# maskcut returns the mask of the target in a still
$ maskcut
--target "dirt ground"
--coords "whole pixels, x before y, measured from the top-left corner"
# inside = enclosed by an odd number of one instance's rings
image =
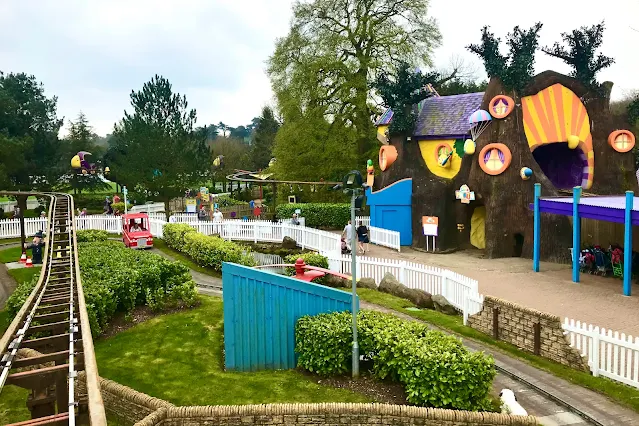
[[[532,271],[532,260],[519,258],[484,259],[481,251],[465,251],[448,254],[433,254],[402,247],[401,253],[382,247],[370,245],[370,250],[365,256],[407,260],[448,269],[477,280],[481,294],[499,297],[532,308],[583,322],[639,337],[639,285],[633,283],[632,289],[633,295],[629,297],[623,296],[622,281],[611,277],[601,277],[581,273],[579,283],[572,283],[572,266],[541,262],[539,274]]]

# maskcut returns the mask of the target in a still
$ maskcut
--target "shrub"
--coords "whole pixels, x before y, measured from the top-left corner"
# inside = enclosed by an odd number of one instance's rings
[[[225,195],[226,196],[215,197],[212,202],[218,204],[219,207],[227,207],[241,205],[248,205],[248,203],[244,201],[238,200]]]
[[[184,238],[186,233],[196,232],[194,228],[187,224],[169,224],[171,223],[163,225],[163,238],[166,243],[168,247],[178,251],[184,251],[184,244],[185,246]]]
[[[85,242],[103,242],[108,240],[109,234],[107,231],[99,230],[81,230],[76,233],[78,243]]]
[[[111,206],[113,211],[119,210],[122,213],[124,213],[125,209],[125,205],[123,201],[115,203],[114,204],[113,202]],[[129,210],[132,206],[132,204],[128,203],[127,202],[127,207]]]
[[[223,262],[230,262],[248,266],[254,266],[257,264],[253,257],[247,253],[247,249],[233,242],[224,240],[216,236],[208,236],[195,232],[185,232],[183,235],[183,252],[193,259],[199,266],[210,267],[216,271],[221,272]]]
[[[155,310],[180,304],[191,306],[196,302],[197,290],[187,267],[178,262],[173,262],[153,253],[128,249],[116,242],[92,242],[78,244],[82,281],[91,329],[94,336],[99,335],[117,312],[129,312],[136,306],[146,305]],[[35,281],[15,291],[7,305],[11,315],[15,315],[22,305],[35,285]]]
[[[328,228],[341,229],[347,224],[351,217],[350,204],[306,203],[308,204],[281,204],[276,207],[276,214],[277,218],[282,219],[290,218],[297,208],[301,210],[301,216],[305,218],[305,225],[311,227],[324,227]]]
[[[372,362],[374,375],[380,379],[390,378],[401,383],[405,387],[408,402],[416,405],[465,410],[486,410],[491,408],[489,393],[495,373],[493,358],[482,353],[471,353],[464,347],[459,339],[427,328],[424,324],[404,321],[390,314],[364,311],[358,314],[358,327],[360,354]],[[296,323],[296,351],[299,355],[298,366],[324,376],[346,373],[351,367],[351,315],[347,312],[303,317]]]
[[[309,252],[307,253],[297,254],[293,254],[289,255],[284,258],[285,263],[290,264],[295,264],[298,258],[302,258],[306,264],[310,266],[314,266],[323,268],[328,269],[328,258],[318,253]],[[328,278],[328,276],[323,277],[312,280],[312,282],[325,285]],[[290,276],[294,275],[295,271],[293,267],[287,267],[286,270],[286,274]]]

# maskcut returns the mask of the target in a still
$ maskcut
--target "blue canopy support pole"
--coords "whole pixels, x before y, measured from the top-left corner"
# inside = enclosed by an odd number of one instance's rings
[[[581,231],[581,222],[579,214],[579,204],[582,191],[581,187],[578,186],[573,188],[573,239],[572,260],[573,282],[578,283],[580,279],[579,261],[581,242],[580,243]]]
[[[533,254],[533,272],[539,272],[540,256],[540,216],[539,199],[541,195],[541,183],[535,183],[534,188],[534,231]]]
[[[632,227],[631,214],[633,209],[634,193],[631,191],[626,191],[625,216],[624,248],[624,260],[623,283],[623,291],[625,296],[631,296],[632,260]]]

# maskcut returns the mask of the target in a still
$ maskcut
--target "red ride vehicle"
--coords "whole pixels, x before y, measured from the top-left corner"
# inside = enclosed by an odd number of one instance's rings
[[[144,249],[153,247],[153,238],[150,229],[150,224],[148,215],[144,213],[134,213],[132,214],[126,214],[122,215],[123,241],[126,247],[136,249]]]

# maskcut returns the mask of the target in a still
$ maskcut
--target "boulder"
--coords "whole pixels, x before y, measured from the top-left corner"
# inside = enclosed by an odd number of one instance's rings
[[[419,289],[406,288],[406,298],[418,307],[424,309],[433,309],[434,307],[433,298],[430,293]]]
[[[380,283],[378,290],[401,298],[407,298],[407,288],[402,284],[390,273],[386,273]]]
[[[377,289],[376,281],[372,278],[361,278],[357,283],[357,288]]]
[[[432,295],[432,301],[434,305],[436,311],[449,315],[456,315],[459,313],[456,309],[444,296],[440,295]]]
[[[295,241],[293,238],[286,236],[283,239],[282,244],[282,248],[287,249],[296,249],[297,247],[296,239]]]
[[[332,275],[328,274],[325,279],[324,284],[327,286],[335,288],[350,288],[352,284],[351,283],[351,282],[345,279]]]

